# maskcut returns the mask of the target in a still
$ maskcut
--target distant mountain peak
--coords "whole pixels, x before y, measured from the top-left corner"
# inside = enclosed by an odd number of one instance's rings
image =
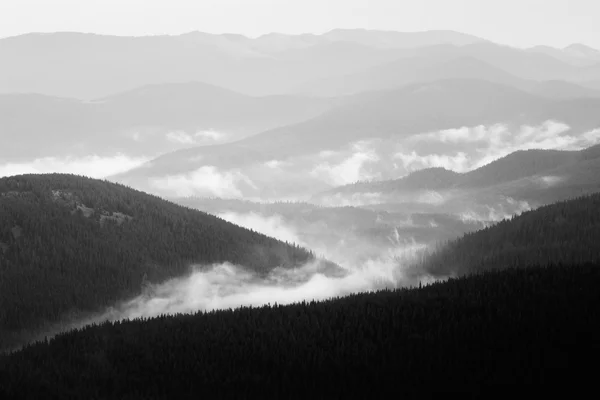
[[[593,52],[600,52],[600,51],[596,49],[589,46],[585,45],[581,43],[574,43],[570,45],[565,47],[564,50],[592,51]]]
[[[576,43],[568,46],[563,49],[564,52],[572,56],[591,59],[598,61],[600,61],[600,50],[596,49],[580,43]]]

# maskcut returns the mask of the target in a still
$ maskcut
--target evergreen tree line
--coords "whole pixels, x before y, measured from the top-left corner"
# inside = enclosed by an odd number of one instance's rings
[[[97,311],[140,293],[143,284],[160,282],[186,274],[191,266],[227,262],[242,266],[264,275],[277,266],[296,267],[314,258],[313,253],[296,245],[287,244],[258,233],[237,226],[211,215],[177,205],[121,185],[72,175],[51,174],[47,175],[25,175],[0,179],[0,250],[0,351],[24,340],[31,333],[51,327],[54,323],[76,317],[82,313]],[[125,216],[121,220],[105,218],[120,213]]]
[[[491,271],[412,289],[383,290],[319,302],[306,302],[285,306],[276,305],[107,323],[85,327],[32,345],[0,360],[0,396],[5,399],[18,398],[152,399],[189,398],[378,398],[388,394],[403,398],[427,398],[436,392],[460,392],[501,398],[514,393],[538,395],[551,394],[557,381],[568,386],[570,395],[575,395],[595,378],[595,366],[600,353],[600,264],[586,263]]]
[[[502,221],[479,231],[468,233],[461,238],[440,244],[436,249],[425,254],[417,269],[439,276],[458,275],[478,271],[509,267],[525,267],[529,265],[555,263],[574,264],[588,262],[600,262],[600,194],[593,194],[545,206]]]

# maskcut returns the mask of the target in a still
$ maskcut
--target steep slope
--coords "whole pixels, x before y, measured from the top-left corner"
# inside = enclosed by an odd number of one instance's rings
[[[463,237],[451,242],[428,256],[421,267],[429,273],[442,276],[457,275],[499,268],[518,267],[540,264],[568,264],[589,262],[600,263],[600,250],[597,245],[600,240],[600,193],[586,196],[545,206],[504,221],[478,232],[467,234]]]
[[[131,155],[153,156],[158,152],[171,151],[195,145],[216,143],[230,141],[266,130],[303,121],[316,116],[334,106],[333,100],[293,96],[250,97],[218,87],[197,82],[173,84],[149,85],[116,95],[88,102],[30,94],[0,95],[0,131],[9,139],[0,149],[0,159],[5,160],[43,156],[77,156],[93,154],[101,155],[121,152]]]
[[[4,346],[22,342],[27,335],[78,315],[96,311],[140,293],[143,285],[186,274],[191,266],[227,262],[242,266],[263,275],[277,266],[292,267],[313,259],[308,251],[239,227],[208,214],[182,207],[149,195],[115,184],[76,176],[52,174],[48,175],[25,175],[0,179],[0,241],[3,245],[0,254],[0,307],[3,311],[0,320],[0,341]]]
[[[600,332],[600,269],[598,264],[557,267],[540,267],[491,273],[432,284],[419,289],[400,289],[353,295],[324,302],[305,302],[293,305],[241,309],[194,315],[185,315],[103,324],[64,334],[47,343],[43,342],[0,360],[0,394],[7,398],[34,398],[47,397],[157,399],[206,396],[212,398],[384,398],[392,393],[402,398],[417,399],[455,394],[475,398],[486,392],[486,398],[501,399],[513,394],[517,384],[520,392],[552,397],[558,386],[575,395],[585,395],[595,378],[593,364],[600,355],[598,336]]]

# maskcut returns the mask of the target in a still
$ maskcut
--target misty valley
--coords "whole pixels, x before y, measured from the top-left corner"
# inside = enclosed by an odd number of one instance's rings
[[[5,398],[336,398],[403,396],[426,399],[440,392],[480,395],[493,386],[495,398],[515,395],[518,386],[537,394],[552,393],[551,382],[581,387],[592,378],[600,345],[600,50],[581,44],[516,48],[454,31],[403,32],[337,28],[324,34],[270,34],[252,38],[240,35],[201,33],[131,37],[69,32],[27,34],[0,39],[0,397]]]

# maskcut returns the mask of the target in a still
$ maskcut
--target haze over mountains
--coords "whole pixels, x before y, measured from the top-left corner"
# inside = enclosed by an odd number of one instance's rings
[[[275,199],[300,197],[310,190],[316,191],[365,179],[382,179],[402,176],[415,169],[431,166],[444,166],[450,169],[471,169],[516,150],[541,147],[547,149],[581,149],[596,143],[600,132],[600,98],[581,98],[566,100],[552,100],[529,94],[506,86],[475,79],[444,80],[406,86],[400,89],[358,95],[351,101],[307,121],[258,134],[233,143],[210,147],[196,147],[164,155],[138,168],[115,177],[122,182],[165,195],[170,190],[182,195],[197,195]],[[209,176],[221,178],[227,185],[216,187],[212,185]]]
[[[240,35],[213,35],[200,32],[193,32],[178,36],[120,37],[75,33],[29,34],[0,40],[0,59],[4,60],[3,67],[6,72],[0,80],[0,92],[32,92],[50,95],[88,99],[102,97],[149,84],[194,81],[202,81],[251,95],[279,94],[287,88],[307,80],[351,72],[396,58],[398,50],[445,43],[459,45],[480,42],[479,38],[454,32],[436,32],[412,33],[342,30],[335,30],[323,35],[305,35],[293,36],[278,34],[265,35],[257,39],[250,39]]]
[[[302,121],[315,116],[329,109],[335,104],[334,100],[309,98],[298,96],[286,96],[250,97],[210,85],[196,82],[149,85],[93,101],[85,101],[34,94],[0,94],[0,128],[12,141],[0,149],[0,158],[12,161],[25,160],[51,154],[59,157],[92,154],[107,156],[122,153],[134,156],[146,156],[196,145],[203,145],[231,141],[266,130]]]
[[[66,320],[112,320],[270,303],[320,299],[380,288],[416,284],[475,269],[455,267],[462,261],[476,263],[515,250],[508,245],[490,246],[474,261],[441,253],[440,259],[457,261],[449,269],[426,267],[424,259],[436,245],[491,226],[541,206],[600,191],[600,51],[576,43],[561,49],[539,46],[521,50],[450,30],[413,33],[359,30],[335,30],[322,35],[267,35],[254,39],[232,34],[214,35],[197,32],[176,36],[121,37],[74,33],[30,34],[0,40],[0,177],[0,244],[0,289],[5,329],[0,333],[16,345]],[[62,172],[104,178],[121,185],[70,175],[28,175],[47,172]],[[521,252],[533,251],[530,263],[547,263],[530,242]],[[597,262],[589,251],[586,258],[565,257],[568,262]],[[188,267],[198,264],[203,268],[189,272]]]
[[[216,147],[206,151],[212,155],[223,154],[240,161],[259,158],[261,162],[284,161],[286,156],[306,156],[306,147],[318,137],[323,146],[353,146],[353,141],[339,138],[360,139],[422,133],[432,130],[499,124],[539,125],[551,120],[568,125],[576,132],[597,129],[596,113],[600,89],[600,65],[597,51],[577,43],[562,50],[543,47],[516,49],[457,32],[437,31],[411,33],[359,30],[334,30],[322,35],[294,35],[272,34],[253,39],[238,35],[214,35],[196,32],[175,36],[122,37],[75,33],[29,34],[0,40],[0,55],[5,73],[0,78],[0,129],[13,139],[0,150],[0,173],[35,172],[50,168],[70,172],[84,163],[94,164],[87,169],[96,176],[106,176],[124,171],[167,152],[189,147],[230,142],[264,132],[263,136],[229,147]],[[209,157],[202,166],[214,167],[221,174],[236,174],[222,169],[228,162],[214,163]],[[439,81],[442,87],[426,89],[418,97],[411,93]],[[438,115],[439,107],[449,110],[443,117],[429,118],[427,113]],[[284,137],[289,136],[308,138],[299,144]],[[368,174],[358,174],[357,180],[373,177]],[[110,162],[120,168],[101,168]],[[333,184],[350,183],[335,178]]]

